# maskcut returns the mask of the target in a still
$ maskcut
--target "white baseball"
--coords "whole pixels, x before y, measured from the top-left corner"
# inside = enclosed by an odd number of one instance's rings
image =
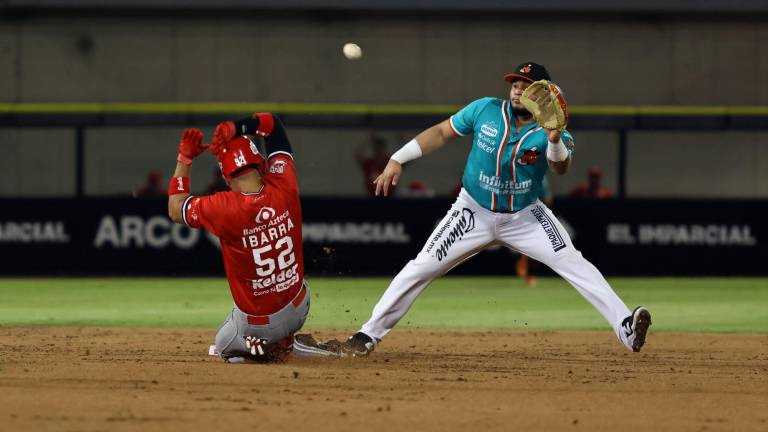
[[[361,58],[362,54],[362,50],[357,44],[353,43],[346,43],[343,47],[343,53],[346,58],[350,60],[356,60]]]

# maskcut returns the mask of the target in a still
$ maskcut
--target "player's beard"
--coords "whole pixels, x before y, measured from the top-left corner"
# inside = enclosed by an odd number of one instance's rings
[[[519,117],[523,120],[528,120],[532,118],[532,114],[527,110],[524,108],[518,108],[512,107],[512,112],[515,117]]]

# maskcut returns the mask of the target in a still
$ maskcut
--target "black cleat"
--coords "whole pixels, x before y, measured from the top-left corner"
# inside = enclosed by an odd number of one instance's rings
[[[633,352],[639,352],[644,345],[648,330],[651,324],[651,314],[647,309],[641,306],[637,306],[631,315],[624,319],[622,323],[622,327],[624,332],[627,346],[632,349]]]
[[[342,346],[342,352],[348,356],[355,357],[362,357],[367,356],[375,349],[376,343],[374,339],[362,332],[358,332],[346,340]]]

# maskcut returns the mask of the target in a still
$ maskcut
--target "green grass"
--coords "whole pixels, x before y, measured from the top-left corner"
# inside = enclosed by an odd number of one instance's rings
[[[226,281],[222,278],[202,279],[0,279],[0,325],[61,325],[139,327],[216,327],[224,318],[232,304]],[[519,279],[499,277],[447,277],[435,281],[420,297],[398,327],[405,328],[487,329],[494,328],[529,329],[607,329],[605,321],[577,292],[561,279],[541,277],[536,287],[526,287]],[[653,312],[654,331],[768,333],[768,278],[616,278],[609,281],[630,308],[642,303]],[[311,280],[312,306],[306,328],[356,328],[368,319],[371,310],[389,282],[387,278],[316,278]]]

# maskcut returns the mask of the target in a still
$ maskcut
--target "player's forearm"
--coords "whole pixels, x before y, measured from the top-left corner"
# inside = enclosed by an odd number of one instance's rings
[[[426,155],[433,152],[447,144],[450,139],[454,137],[449,121],[447,120],[429,128],[417,135],[416,139],[421,148],[422,154]]]
[[[184,223],[182,215],[183,214],[182,210],[183,204],[186,199],[190,194],[186,192],[182,192],[180,193],[176,193],[169,195],[168,202],[168,213],[170,218],[177,223]],[[191,166],[178,162],[177,163],[173,177],[169,186],[169,193],[177,185],[173,183],[178,181],[179,178],[189,178],[191,171]]]
[[[191,170],[191,165],[186,165],[180,162],[177,162],[173,177],[189,177]]]
[[[454,136],[448,120],[443,122],[427,129],[419,134],[412,140],[407,143],[400,149],[392,155],[391,159],[401,164],[401,165],[418,158],[424,155],[435,151],[443,146]]]
[[[265,149],[268,156],[278,152],[283,152],[292,154],[292,147],[288,138],[284,127],[279,117],[274,115],[273,114],[274,127],[271,133],[265,137]]]
[[[239,119],[234,122],[235,126],[236,136],[246,134],[264,137],[267,156],[279,152],[292,153],[292,148],[289,141],[284,127],[279,117],[270,113],[256,113],[251,116]]]
[[[570,156],[565,160],[560,162],[556,162],[549,160],[549,165],[551,170],[557,174],[562,175],[566,173],[570,167],[572,158]]]
[[[551,170],[560,175],[566,174],[572,159],[570,150],[565,145],[559,131],[555,130],[548,131],[548,141],[546,155]]]

